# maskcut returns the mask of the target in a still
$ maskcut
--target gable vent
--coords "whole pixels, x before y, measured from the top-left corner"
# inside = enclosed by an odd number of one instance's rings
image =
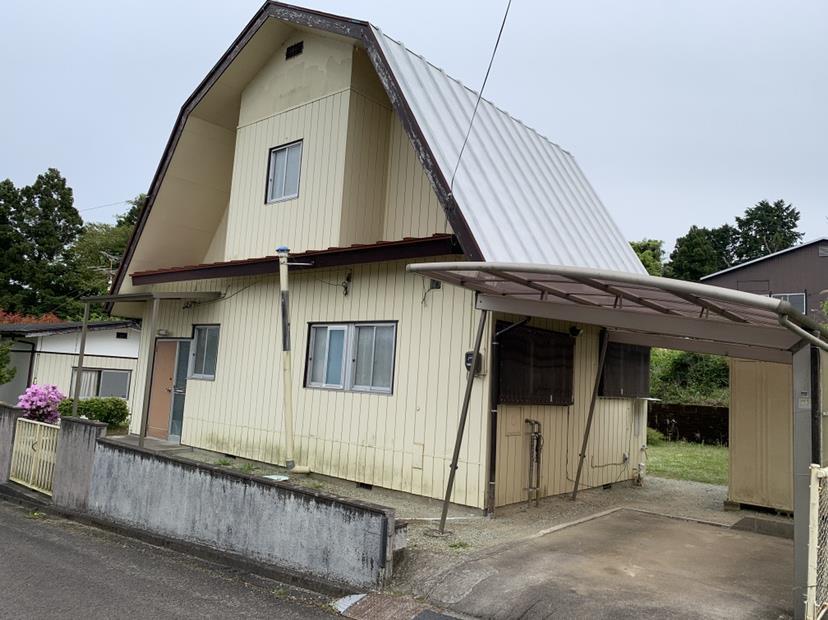
[[[828,257],[828,246],[824,245],[820,245],[818,251],[819,258],[820,257]]]
[[[294,44],[287,47],[285,57],[286,61],[287,60],[299,55],[303,53],[303,41]]]

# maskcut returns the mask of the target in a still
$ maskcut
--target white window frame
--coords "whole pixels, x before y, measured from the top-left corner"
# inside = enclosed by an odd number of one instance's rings
[[[389,395],[393,393],[395,375],[397,323],[393,321],[371,321],[347,323],[310,323],[308,327],[308,346],[306,357],[305,388],[324,389]],[[389,387],[380,387],[355,385],[356,360],[355,355],[357,327],[391,327],[393,331],[391,353],[391,378]],[[330,330],[345,331],[345,340],[343,350],[344,359],[342,364],[343,376],[341,384],[331,384],[312,381],[314,341],[316,334],[316,328],[327,327],[326,336],[329,340]],[[326,378],[329,346],[326,346],[325,359],[322,363]],[[374,344],[374,351],[376,346],[376,338]]]
[[[802,302],[803,314],[807,314],[808,311],[807,306],[807,298],[806,293],[802,292],[797,292],[793,293],[775,293],[770,296],[773,298],[778,299],[789,303],[793,306],[790,300],[793,297],[802,297]]]
[[[216,371],[218,366],[218,356],[221,336],[220,325],[212,324],[193,325],[193,336],[191,340],[190,352],[187,377],[190,379],[211,381],[215,381],[215,374],[195,373],[195,360],[197,349],[197,343],[198,333],[202,331],[206,332],[211,329],[217,330],[218,334],[216,341]],[[205,341],[205,356],[207,350]]]
[[[126,397],[115,396],[124,400],[129,400],[131,388],[132,371],[128,369],[111,368],[89,367],[84,366],[83,373],[92,372],[96,374],[95,393],[93,396],[82,396],[81,399],[90,398],[96,398],[100,397],[101,380],[103,372],[124,373],[128,376],[127,384]],[[77,366],[73,366],[71,370],[70,389],[70,397],[74,396],[75,390],[75,383],[78,375],[77,370]]]
[[[301,139],[289,143],[270,148],[268,152],[265,204],[273,204],[290,200],[296,199],[299,195],[301,180],[303,145],[303,140]],[[280,151],[286,151],[285,163],[287,163],[288,151],[293,148],[298,148],[299,152],[299,166],[297,172],[296,192],[292,194],[287,194],[277,197],[272,197],[272,191],[277,171],[273,170],[275,154]],[[283,188],[287,185],[287,164],[285,169],[281,172],[283,176]]]

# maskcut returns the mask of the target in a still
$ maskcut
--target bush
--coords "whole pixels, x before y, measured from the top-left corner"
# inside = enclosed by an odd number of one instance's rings
[[[47,423],[54,424],[59,423],[59,404],[64,400],[64,396],[55,385],[41,385],[33,384],[26,389],[24,393],[19,396],[17,406],[25,411],[24,418]]]
[[[78,415],[113,426],[124,426],[129,418],[129,410],[126,401],[117,397],[94,397],[80,400],[78,404]],[[68,398],[61,402],[58,408],[61,416],[70,417],[72,413],[72,399]]]
[[[651,353],[651,396],[670,403],[722,406],[728,406],[729,398],[729,369],[727,359],[719,356],[660,349],[653,349]]]
[[[656,429],[648,427],[647,430],[647,437],[646,441],[648,446],[655,446],[664,444],[667,440],[666,436],[662,433]]]

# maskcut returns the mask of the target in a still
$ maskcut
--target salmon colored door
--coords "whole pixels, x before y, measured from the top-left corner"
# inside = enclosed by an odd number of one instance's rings
[[[148,436],[160,439],[167,439],[169,430],[173,391],[177,348],[177,342],[169,340],[158,340],[156,344],[156,348],[151,387],[147,432]]]

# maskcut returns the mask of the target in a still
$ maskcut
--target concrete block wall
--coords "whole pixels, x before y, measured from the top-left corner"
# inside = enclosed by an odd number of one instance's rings
[[[353,588],[379,588],[391,578],[395,535],[395,515],[393,509],[324,494],[284,482],[275,482],[151,452],[100,437],[106,431],[96,422],[66,418],[62,419],[52,500],[57,506],[92,518],[181,542],[203,546],[331,584]]]
[[[10,473],[14,437],[17,419],[23,414],[23,410],[16,408],[0,404],[0,484],[8,482]]]
[[[90,485],[92,478],[97,439],[106,435],[106,424],[100,422],[78,418],[63,417],[60,424],[53,484],[53,502],[60,507],[75,511],[86,511]]]

